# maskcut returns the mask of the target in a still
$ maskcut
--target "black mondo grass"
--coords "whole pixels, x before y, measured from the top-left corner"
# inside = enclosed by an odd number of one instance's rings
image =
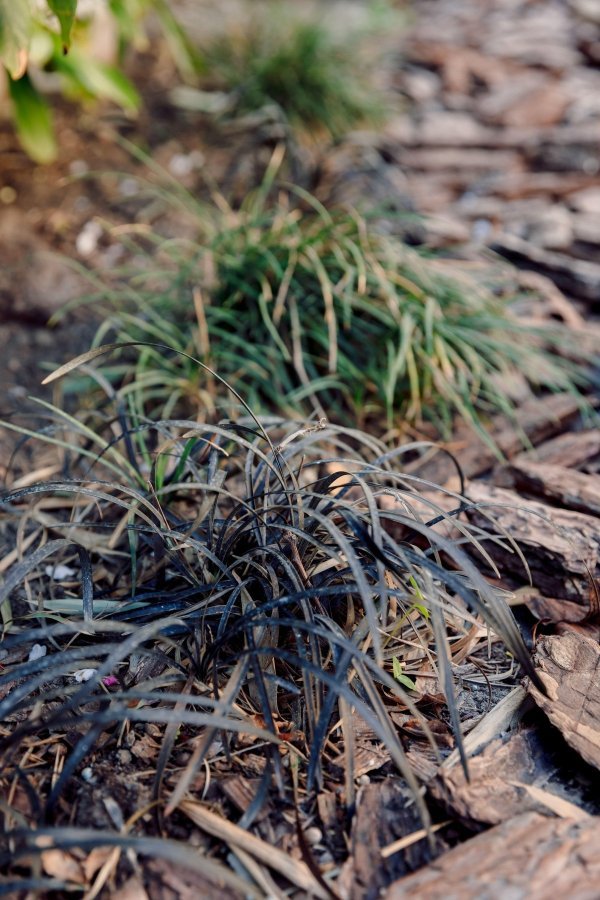
[[[266,762],[252,811],[240,821],[248,828],[272,789],[282,797],[310,799],[321,785],[334,746],[348,772],[354,771],[352,742],[344,737],[347,717],[363,719],[410,786],[425,826],[430,818],[406,755],[395,713],[401,709],[420,721],[434,753],[440,755],[419,705],[415,677],[426,669],[445,694],[449,721],[466,767],[452,676],[453,646],[469,632],[481,648],[487,644],[483,622],[534,680],[530,657],[508,605],[479,572],[464,544],[489,563],[480,532],[460,519],[468,500],[451,494],[448,513],[430,495],[435,486],[402,474],[402,457],[411,447],[392,450],[366,433],[321,421],[302,423],[273,419],[264,424],[251,414],[215,425],[182,419],[128,422],[126,411],[110,417],[102,410],[85,425],[55,409],[54,443],[68,450],[69,476],[46,482],[15,484],[0,496],[0,513],[16,527],[16,553],[0,587],[0,607],[4,624],[0,678],[1,778],[20,785],[30,810],[11,813],[16,843],[29,853],[37,846],[28,825],[52,825],[73,780],[100,750],[116,745],[124,729],[136,734],[151,724],[159,737],[151,802],[159,823],[174,810],[188,810],[200,770],[212,765],[216,754],[260,753]],[[51,783],[38,792],[23,758],[23,747],[69,732],[69,750]],[[101,348],[84,355],[56,372],[58,376],[115,348]],[[213,858],[215,872],[239,888],[239,877]],[[184,764],[173,765],[172,752],[186,744],[191,750]],[[57,847],[69,829],[55,829]]]

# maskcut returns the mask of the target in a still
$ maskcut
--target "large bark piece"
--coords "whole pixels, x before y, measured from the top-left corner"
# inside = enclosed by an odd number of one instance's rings
[[[515,462],[527,461],[552,465],[560,465],[572,469],[579,469],[596,460],[600,455],[600,429],[590,429],[586,431],[577,432],[569,431],[550,439],[533,449],[522,453],[515,457]]]
[[[467,495],[472,502],[482,506],[468,510],[469,519],[491,533],[504,532],[512,537],[523,553],[530,569],[533,586],[549,597],[569,600],[586,606],[589,600],[590,577],[600,575],[600,524],[598,519],[579,512],[554,508],[535,501],[525,500],[515,492],[473,481],[468,487]],[[505,573],[511,573],[523,582],[527,578],[521,559],[508,547],[489,542],[487,546],[488,551]]]
[[[504,487],[514,488],[520,493],[534,494],[554,504],[558,504],[565,508],[590,514],[594,516],[600,516],[600,475],[583,473],[560,465],[534,462],[521,458],[513,461],[511,465],[500,471],[494,478],[495,483]]]
[[[547,395],[544,399],[534,398],[523,403],[516,411],[516,424],[501,414],[493,419],[489,434],[503,456],[510,459],[524,449],[521,434],[525,434],[531,445],[536,445],[558,434],[571,424],[580,415],[580,405],[576,397],[569,393]],[[498,461],[498,456],[489,445],[476,435],[471,427],[465,423],[459,423],[456,430],[456,437],[447,447],[455,455],[465,476],[471,478],[489,471]],[[424,462],[417,461],[406,467],[408,471],[436,484],[443,484],[457,472],[456,467],[447,454],[439,452]]]
[[[535,701],[544,711],[550,720],[561,732],[567,742],[591,765],[600,768],[600,648],[597,641],[577,633],[569,632],[562,635],[544,637],[537,646],[535,659],[537,672],[546,689],[546,697],[531,684],[530,691]]]
[[[582,821],[548,818],[536,813],[527,813],[505,822],[453,849],[425,868],[393,884],[384,895],[385,900],[402,900],[407,897],[422,900],[496,900],[509,897],[513,900],[547,900],[560,897],[587,898],[597,898],[600,881],[600,817],[591,817]]]
[[[554,813],[566,818],[581,818],[598,811],[596,807],[587,808],[585,793],[567,783],[566,768],[573,765],[573,753],[560,741],[546,722],[544,728],[538,728],[536,724],[497,738],[489,743],[480,754],[469,759],[469,781],[460,765],[436,767],[434,763],[410,751],[409,758],[417,775],[427,783],[428,792],[447,808],[451,817],[457,817],[470,826],[483,824],[496,825],[524,812]],[[539,710],[536,717],[544,719]],[[556,754],[557,742],[560,746]]]
[[[563,290],[571,295],[585,300],[597,302],[600,295],[600,265],[586,260],[578,260],[561,253],[551,252],[541,249],[534,244],[511,235],[504,234],[495,239],[492,249],[515,263],[528,266],[548,276]]]
[[[381,857],[381,850],[397,839],[421,828],[422,824],[410,796],[400,780],[388,778],[385,782],[370,784],[361,789],[358,796],[356,813],[353,821],[350,856],[344,865],[337,884],[338,892],[347,900],[376,900],[380,895],[382,889],[403,874],[423,864],[428,858],[427,841],[419,841],[402,853],[397,853],[385,859]]]

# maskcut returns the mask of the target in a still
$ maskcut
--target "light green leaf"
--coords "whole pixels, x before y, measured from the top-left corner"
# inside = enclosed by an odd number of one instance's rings
[[[27,62],[27,53],[31,31],[33,11],[33,0],[0,0],[0,59],[14,80],[19,78],[25,73]]]
[[[404,674],[402,664],[397,657],[393,657],[392,661],[393,671],[393,676],[396,681],[405,687],[411,690],[416,690],[416,685],[413,679]]]
[[[75,20],[77,0],[47,0],[48,6],[57,18],[60,25],[60,30],[63,47],[63,52],[66,53],[70,46],[70,41],[71,31]]]
[[[79,88],[94,97],[112,100],[126,111],[135,112],[140,104],[140,97],[133,85],[117,68],[94,60],[73,49],[72,53],[55,61],[57,69],[68,78]]]
[[[29,76],[25,74],[19,80],[13,80],[9,75],[9,91],[13,103],[15,126],[20,141],[27,154],[38,163],[45,164],[53,161],[57,155],[57,146],[53,126],[51,112],[46,102],[30,80]]]
[[[192,77],[199,72],[206,71],[207,66],[170,9],[170,4],[164,0],[154,0],[154,10],[159,19],[165,37],[175,64],[183,77]]]

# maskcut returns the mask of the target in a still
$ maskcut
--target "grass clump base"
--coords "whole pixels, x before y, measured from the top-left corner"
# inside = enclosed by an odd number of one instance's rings
[[[440,755],[419,702],[423,692],[414,679],[426,671],[445,696],[448,722],[461,748],[459,711],[453,691],[453,655],[486,646],[485,622],[532,675],[528,654],[508,606],[482,577],[462,546],[466,542],[486,557],[476,530],[458,520],[465,501],[453,494],[450,514],[421,492],[419,480],[402,475],[402,449],[391,451],[363,432],[321,422],[302,425],[274,419],[264,424],[249,412],[237,421],[210,425],[191,420],[130,420],[120,398],[110,397],[112,405],[79,421],[55,409],[45,437],[65,451],[58,479],[36,483],[30,473],[0,497],[3,516],[16,524],[18,551],[0,589],[3,622],[2,777],[8,799],[4,813],[13,852],[1,858],[4,871],[17,873],[47,847],[67,849],[100,844],[156,855],[198,868],[183,844],[147,837],[149,821],[164,836],[180,814],[229,847],[237,832],[202,802],[210,773],[222,759],[261,760],[256,792],[237,829],[251,829],[268,798],[275,795],[304,822],[315,813],[315,791],[331,776],[332,752],[346,774],[342,805],[352,806],[356,766],[353,721],[361,717],[410,787],[425,824],[430,820],[400,738],[397,713],[408,712]],[[78,783],[129,736],[129,747],[152,734],[148,804],[131,816],[121,833],[72,829]],[[207,879],[263,897],[255,865],[241,872],[212,850],[201,855]],[[275,851],[260,863],[286,888],[324,892],[323,881],[290,857],[287,869]],[[23,760],[60,743],[61,764],[52,777]],[[102,347],[63,369],[94,362],[107,349]],[[52,886],[67,890],[69,878]],[[245,851],[260,854],[251,841]]]

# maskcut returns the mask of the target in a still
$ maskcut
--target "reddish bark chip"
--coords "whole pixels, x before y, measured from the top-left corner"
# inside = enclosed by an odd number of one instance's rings
[[[600,881],[600,819],[593,816],[581,821],[547,818],[536,813],[526,813],[503,823],[454,848],[423,869],[392,884],[384,895],[384,900],[400,900],[417,897],[421,900],[494,900],[501,898],[533,898],[547,900],[558,897],[597,898]]]

